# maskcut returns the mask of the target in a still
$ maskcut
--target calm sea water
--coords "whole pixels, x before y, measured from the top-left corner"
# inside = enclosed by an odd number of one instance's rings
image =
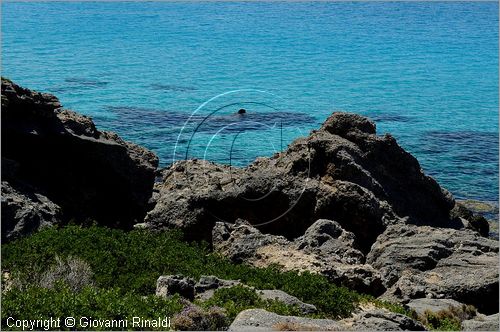
[[[16,3],[2,2],[2,74],[24,86],[57,94],[65,106],[93,117],[100,128],[116,131],[125,138],[153,149],[160,156],[163,166],[184,156],[203,158],[238,165],[247,164],[257,156],[268,155],[282,149],[295,138],[317,128],[335,109],[370,115],[377,123],[379,133],[391,132],[402,146],[417,156],[424,170],[459,197],[493,201],[498,199],[498,3],[154,3]],[[245,116],[233,115],[241,108],[248,110]]]

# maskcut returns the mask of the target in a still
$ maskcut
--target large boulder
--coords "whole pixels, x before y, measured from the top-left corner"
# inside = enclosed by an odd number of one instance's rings
[[[157,204],[147,215],[143,226],[155,229],[181,228],[189,239],[203,239],[210,242],[214,249],[235,262],[263,266],[278,264],[285,270],[306,270],[326,275],[333,282],[376,295],[385,292],[384,297],[404,302],[423,297],[452,299],[477,306],[479,310],[488,313],[498,311],[498,244],[486,238],[489,231],[489,225],[463,205],[456,204],[451,194],[423,172],[417,160],[397,144],[391,135],[377,136],[374,122],[358,115],[346,113],[333,113],[320,129],[294,141],[286,150],[269,158],[260,158],[244,169],[197,160],[178,161],[163,172],[163,181],[158,186]]]
[[[204,276],[202,275],[199,280],[195,285],[195,297],[200,300],[205,301],[213,297],[216,291],[223,288],[229,288],[237,286],[249,287],[242,283],[238,280],[227,280],[219,278],[215,276]]]
[[[390,299],[406,302],[412,299],[425,297],[434,298],[448,298],[476,306],[482,313],[498,313],[499,272],[498,267],[498,242],[481,236],[472,230],[459,230],[410,225],[399,225],[389,227],[377,240],[367,258],[367,262],[382,273],[384,284],[388,289],[384,296]]]
[[[361,264],[364,260],[364,255],[360,250],[356,249],[355,236],[354,234],[345,230],[335,221],[324,219],[320,219],[315,222],[305,231],[304,235],[295,240],[297,249],[322,255],[346,264]]]
[[[1,87],[2,125],[2,165],[2,180],[8,181],[12,186],[30,186],[34,192],[41,193],[55,204],[60,207],[65,220],[72,219],[76,221],[95,220],[102,224],[127,228],[144,218],[149,205],[158,159],[151,151],[123,140],[116,134],[97,130],[90,118],[62,108],[60,102],[55,96],[25,89],[8,80],[2,78]],[[3,226],[15,224],[23,221],[2,214],[2,238],[10,232]],[[36,221],[29,227],[36,228]]]
[[[364,256],[361,252],[348,246],[356,239],[353,234],[344,230],[337,222],[321,219],[312,224],[306,231],[304,236],[292,242],[281,236],[262,233],[246,221],[240,219],[234,224],[217,222],[213,230],[213,247],[215,251],[227,257],[235,263],[245,263],[260,267],[275,266],[280,266],[283,270],[308,271],[322,274],[328,277],[332,282],[366,293],[379,295],[385,290],[380,274],[369,265],[363,264]]]
[[[479,315],[475,319],[465,320],[462,323],[462,329],[465,331],[498,331],[500,323],[500,317],[498,313],[489,316]]]
[[[2,239],[10,240],[27,235],[41,228],[60,224],[62,215],[60,207],[51,201],[45,196],[39,193],[34,192],[29,188],[14,188],[6,181],[2,181],[1,192],[2,220]]]
[[[371,310],[363,311],[360,313],[354,314],[352,318],[345,319],[341,322],[346,326],[346,330],[365,331],[394,331],[398,330],[421,331],[426,330],[424,326],[419,322],[404,315],[395,313],[382,309],[373,309]]]
[[[229,327],[228,331],[301,331],[335,331],[344,330],[341,324],[334,320],[326,319],[316,319],[292,316],[283,316],[261,309],[248,309],[239,313]]]
[[[320,130],[314,131],[307,137],[297,139],[285,151],[268,158],[260,158],[246,168],[239,168],[215,164],[207,161],[194,160],[178,161],[164,171],[156,206],[148,214],[145,220],[148,227],[159,229],[182,228],[188,238],[210,240],[211,230],[217,221],[233,223],[240,218],[246,220],[263,232],[294,239],[303,235],[306,229],[318,219],[336,220],[344,229],[356,235],[355,248],[366,254],[376,239],[390,224],[409,223],[420,225],[429,225],[459,229],[465,228],[463,214],[453,215],[451,211],[456,203],[450,193],[443,189],[430,177],[424,174],[417,160],[397,144],[391,135],[377,136],[374,123],[364,117],[347,113],[334,113],[323,125]],[[472,221],[470,227],[476,227],[485,235],[484,223]]]
[[[189,300],[193,300],[195,296],[195,281],[191,278],[180,275],[168,275],[166,276],[161,276],[157,279],[156,288],[156,295],[162,297],[166,297],[171,296],[177,294]]]
[[[444,311],[464,312],[464,316],[470,314],[465,312],[463,309],[466,305],[457,301],[450,299],[444,299],[422,298],[418,298],[420,299],[415,299],[406,304],[407,307],[414,311],[417,315],[424,316],[426,312],[434,313],[438,313]],[[471,315],[469,318],[473,317],[475,315]]]
[[[258,290],[257,293],[262,300],[273,300],[278,301],[291,306],[296,306],[300,310],[302,314],[312,314],[318,311],[317,310],[316,306],[303,302],[297,298],[283,291],[279,290]]]
[[[303,317],[288,316],[284,316],[269,312],[262,309],[248,309],[239,313],[233,322],[229,327],[228,331],[333,331],[389,331],[402,330],[421,331],[425,330],[424,326],[418,322],[406,316],[390,312],[386,310],[377,309],[366,311],[356,314],[352,317],[337,321],[329,319],[315,319]]]

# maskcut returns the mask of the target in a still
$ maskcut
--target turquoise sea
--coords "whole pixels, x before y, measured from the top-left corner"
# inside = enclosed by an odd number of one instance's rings
[[[498,2],[384,2],[222,3],[206,2],[51,3],[2,2],[2,74],[23,86],[56,94],[65,106],[92,117],[100,129],[114,130],[124,138],[153,149],[160,156],[162,165],[187,156],[240,165],[282,149],[295,138],[317,127],[335,110],[361,113],[375,119],[379,133],[391,132],[400,144],[418,158],[424,170],[460,198],[498,201],[498,78]],[[234,115],[241,107],[247,110],[246,116]]]

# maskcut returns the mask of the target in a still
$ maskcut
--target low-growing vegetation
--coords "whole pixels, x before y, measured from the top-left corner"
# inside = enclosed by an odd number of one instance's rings
[[[454,331],[461,330],[461,323],[463,320],[470,319],[476,315],[478,310],[473,306],[464,304],[462,307],[450,307],[449,309],[436,312],[425,311],[423,315],[419,319],[428,329],[433,330],[450,331]]]
[[[64,284],[60,283],[53,288],[33,287],[27,287],[22,290],[15,288],[2,294],[2,329],[9,329],[6,321],[7,317],[12,317],[18,320],[61,318],[60,329],[68,329],[62,320],[67,317],[74,317],[78,322],[82,317],[91,318],[95,320],[123,320],[137,317],[153,320],[159,317],[170,317],[183,309],[183,303],[179,296],[174,296],[166,299],[152,295],[143,296],[130,292],[126,294],[115,288],[107,289],[86,286],[80,292],[75,292]],[[82,325],[79,329],[86,330],[116,330],[116,328],[108,328],[98,325],[88,326]],[[19,331],[19,328],[11,328]],[[52,326],[54,330],[59,329]]]
[[[437,313],[430,312],[426,312],[421,319],[424,324],[429,330],[448,331],[456,331],[461,330],[461,321],[455,317],[444,314],[444,316],[441,312]]]
[[[280,289],[318,308],[317,317],[339,318],[348,317],[360,302],[369,301],[393,311],[411,315],[403,307],[379,301],[331,283],[323,276],[309,273],[281,272],[277,267],[259,268],[235,264],[209,251],[207,243],[186,243],[179,232],[154,232],[142,230],[125,231],[95,226],[87,227],[67,226],[62,228],[48,228],[26,238],[2,245],[2,272],[8,271],[9,283],[5,283],[2,298],[2,327],[6,328],[6,318],[26,319],[75,316],[86,316],[96,318],[126,319],[135,316],[156,318],[164,316],[173,317],[177,328],[183,328],[191,322],[197,326],[218,329],[227,324],[242,310],[250,308],[261,308],[285,315],[300,315],[298,308],[275,301],[263,301],[250,288],[238,287],[218,290],[211,299],[203,303],[199,302],[194,310],[178,297],[164,299],[154,296],[157,278],[162,275],[180,274],[197,279],[202,275],[213,275],[225,279],[238,279],[247,285],[259,289]],[[218,315],[222,309],[225,315]]]
[[[208,308],[216,306],[219,307],[224,308],[227,316],[227,322],[230,323],[236,316],[241,311],[252,308],[261,308],[282,315],[288,315],[301,316],[301,312],[297,306],[287,305],[279,301],[273,300],[264,300],[259,297],[255,290],[239,285],[229,288],[223,288],[216,291],[213,297],[203,303],[202,305]]]
[[[398,303],[394,303],[377,299],[370,295],[361,295],[361,302],[372,304],[374,307],[386,309],[392,312],[404,315],[414,319],[418,319],[418,314],[413,310],[409,309]]]

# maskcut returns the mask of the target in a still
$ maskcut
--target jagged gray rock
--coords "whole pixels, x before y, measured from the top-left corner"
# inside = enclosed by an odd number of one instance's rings
[[[307,137],[297,139],[285,151],[270,158],[260,158],[246,168],[237,168],[196,160],[176,162],[164,172],[163,184],[159,188],[159,196],[155,208],[147,214],[146,221],[151,228],[182,228],[189,238],[211,240],[208,235],[217,221],[233,223],[240,218],[246,220],[263,232],[284,236],[290,240],[301,236],[310,225],[319,219],[335,220],[346,230],[356,235],[356,248],[367,254],[378,235],[390,224],[406,222],[420,225],[429,224],[446,227],[463,228],[463,222],[457,217],[449,216],[454,204],[452,196],[432,179],[423,173],[416,159],[400,147],[390,135],[375,136],[375,124],[361,116],[345,113],[334,113],[318,131],[314,131]]]
[[[303,302],[297,298],[283,291],[279,290],[260,290],[256,292],[262,300],[275,300],[283,303],[288,305],[295,306],[304,314],[311,314],[317,312],[317,308],[314,305]]]
[[[302,331],[312,330],[315,331],[336,331],[343,330],[341,325],[336,321],[328,319],[314,319],[302,317],[288,316],[283,316],[260,309],[250,309],[240,312],[235,319],[229,327],[227,331],[268,331],[272,330],[285,331],[289,330]]]
[[[453,309],[456,310],[462,310],[464,304],[454,300],[450,299],[442,299],[422,298],[412,300],[406,304],[409,308],[413,310],[419,315],[423,315],[427,311],[435,313],[442,311]]]
[[[363,311],[359,314],[355,314],[353,318],[346,319],[339,322],[348,326],[347,330],[368,331],[392,331],[399,330],[422,331],[426,330],[422,324],[406,316],[381,309],[372,309],[374,310]]]
[[[2,122],[2,179],[16,188],[20,185],[31,188],[33,194],[41,194],[60,207],[65,221],[85,222],[95,220],[104,225],[126,228],[137,222],[142,221],[146,212],[150,207],[148,202],[151,195],[158,159],[153,153],[142,147],[124,141],[115,133],[98,131],[90,118],[62,108],[60,103],[55,96],[25,89],[8,80],[2,78],[1,86]],[[3,224],[15,224],[22,221],[3,219]],[[8,231],[2,227],[2,240]]]
[[[236,286],[242,283],[238,280],[229,280],[221,279],[215,276],[208,276],[202,275],[198,281],[195,286],[195,290],[197,294],[202,293],[208,290]]]
[[[355,237],[353,233],[345,230],[335,221],[324,219],[319,219],[310,226],[306,231],[304,235],[295,240],[296,248],[308,252],[312,252],[346,264],[362,264],[364,260],[364,254],[356,248]]]
[[[481,236],[472,230],[459,230],[410,225],[390,226],[377,240],[367,258],[367,262],[382,273],[385,285],[389,289],[384,296],[389,299],[407,302],[411,299],[426,297],[437,298],[448,298],[476,306],[483,313],[498,313],[498,293],[499,287],[498,258],[498,242]]]
[[[195,281],[191,278],[180,275],[169,275],[167,276],[161,276],[157,279],[156,290],[156,295],[164,297],[170,296],[176,294],[178,294],[186,299],[193,300],[195,296]]]
[[[424,326],[418,322],[406,316],[390,312],[386,310],[377,309],[366,311],[356,314],[352,317],[337,321],[328,319],[314,319],[302,317],[288,316],[283,316],[260,309],[249,309],[244,311],[240,312],[228,329],[230,331],[267,331],[274,330],[297,331],[346,331],[357,330],[372,331],[376,330],[383,331],[404,330],[421,331],[425,330]]]
[[[310,271],[320,273],[326,276],[333,282],[363,292],[378,295],[382,293],[385,289],[382,284],[381,277],[377,271],[367,264],[352,264],[346,263],[364,260],[362,253],[352,248],[343,252],[353,240],[354,235],[342,229],[339,224],[322,219],[313,224],[306,232],[307,236],[299,238],[296,242],[292,242],[281,236],[263,234],[249,223],[240,219],[234,224],[217,222],[213,230],[213,247],[215,251],[220,253],[237,263],[243,262],[261,267],[276,265],[280,266],[285,270]],[[325,246],[316,246],[326,238]],[[333,232],[334,227],[337,233]]]
[[[60,207],[51,201],[45,196],[22,187],[14,188],[6,181],[2,181],[1,192],[2,224],[2,238],[8,240],[12,240],[29,234],[41,228],[56,225],[61,223],[62,214]]]
[[[201,276],[199,280],[195,285],[195,294],[196,292],[195,298],[202,300],[207,300],[212,297],[217,290],[221,288],[227,288],[241,285],[242,286],[246,286],[238,280],[229,280],[221,279],[215,276]]]
[[[486,316],[482,315],[478,315],[478,317],[474,319],[468,320],[464,320],[462,323],[462,329],[465,331],[499,331],[499,327],[500,323],[499,324],[500,317],[498,313],[497,314]]]
[[[486,226],[463,206],[455,207],[452,195],[423,173],[417,160],[401,148],[390,135],[377,136],[374,122],[360,116],[346,113],[333,113],[320,129],[294,141],[287,150],[270,158],[260,158],[246,168],[236,168],[197,160],[177,162],[165,171],[155,208],[146,215],[145,223],[148,227],[158,229],[179,228],[185,231],[187,238],[210,240],[215,250],[225,255],[235,262],[252,264],[256,266],[281,265],[284,270],[307,270],[324,274],[332,281],[365,292],[378,295],[387,288],[401,287],[384,293],[386,297],[403,301],[425,296],[446,297],[455,290],[457,300],[475,304],[483,295],[489,300],[499,283],[494,281],[494,259],[498,257],[498,250],[488,242],[489,250],[480,249],[486,240],[478,235],[487,233]],[[428,278],[417,283],[406,283],[405,275],[421,276],[431,271],[456,282],[445,282],[437,288]],[[406,229],[402,243],[384,253],[384,245],[390,246],[390,229]],[[477,257],[462,248],[456,253],[462,234],[469,239],[468,248],[477,247]],[[473,270],[470,264],[453,262],[465,258],[472,264],[479,263],[481,267],[475,272],[476,278],[467,277]],[[456,240],[450,241],[446,236],[453,233]],[[495,303],[487,302],[483,307],[491,305],[497,311]],[[419,227],[430,230],[420,234]],[[463,233],[454,230],[463,229]]]

